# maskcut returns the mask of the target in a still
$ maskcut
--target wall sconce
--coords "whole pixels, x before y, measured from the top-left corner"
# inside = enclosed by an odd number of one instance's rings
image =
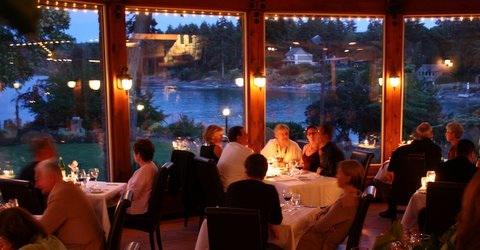
[[[74,88],[76,87],[76,81],[68,81],[67,84],[68,87],[73,89]]]
[[[128,73],[128,68],[124,67],[122,70],[121,74],[118,76],[119,80],[119,83],[118,88],[124,90],[128,91],[129,90],[132,88],[133,82],[132,78]]]
[[[99,90],[101,85],[101,84],[100,80],[89,80],[89,87],[93,90]]]
[[[236,78],[235,80],[235,84],[239,87],[243,87],[244,85],[244,80],[241,76],[240,78]]]
[[[255,76],[254,79],[254,85],[255,85],[260,88],[262,88],[266,86],[266,78],[263,76]]]
[[[389,78],[390,84],[390,86],[394,88],[394,89],[398,87],[399,85],[400,87],[400,77],[396,76],[394,76],[392,77]]]
[[[383,86],[384,82],[384,79],[382,78],[378,78],[378,82],[379,86]]]
[[[17,81],[13,83],[13,87],[16,89],[18,89],[23,85],[19,82]]]
[[[445,66],[451,68],[449,67],[453,67],[453,61],[449,59],[445,59],[444,62],[444,64]]]

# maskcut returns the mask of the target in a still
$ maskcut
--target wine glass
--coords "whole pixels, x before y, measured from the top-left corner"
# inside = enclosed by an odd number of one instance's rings
[[[99,169],[97,168],[91,168],[89,171],[90,176],[90,180],[93,180],[94,181],[94,185],[92,186],[96,187],[98,177],[99,173]]]
[[[282,193],[282,195],[284,199],[287,202],[285,202],[287,205],[290,204],[290,200],[292,199],[292,192],[287,189],[284,189]]]
[[[81,182],[82,186],[85,188],[87,187],[87,183],[89,179],[87,173],[86,175],[86,171],[84,169],[80,169],[78,173],[78,181]]]

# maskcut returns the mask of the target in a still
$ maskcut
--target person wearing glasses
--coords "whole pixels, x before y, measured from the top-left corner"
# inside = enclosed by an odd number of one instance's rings
[[[320,165],[319,142],[319,131],[317,127],[313,125],[311,125],[306,128],[306,135],[308,143],[304,145],[302,152],[303,169],[309,171],[316,172]]]

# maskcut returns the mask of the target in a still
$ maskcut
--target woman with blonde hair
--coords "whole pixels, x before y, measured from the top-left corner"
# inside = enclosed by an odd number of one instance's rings
[[[341,244],[346,237],[352,224],[359,204],[364,173],[364,169],[357,161],[351,160],[345,160],[338,163],[337,173],[336,174],[338,186],[343,189],[343,193],[334,204],[324,209],[317,215],[317,219],[314,224],[303,236],[299,241],[298,250],[307,250],[314,249],[325,250],[336,249],[339,244]]]
[[[217,163],[221,155],[223,149],[222,146],[222,140],[224,132],[223,128],[217,125],[212,124],[207,127],[203,135],[203,137],[205,144],[201,146],[200,152],[200,156],[207,158],[212,159]]]
[[[456,239],[455,238],[456,245],[456,249],[462,249],[469,250],[480,249],[480,239],[478,236],[478,231],[480,228],[480,171],[477,172],[467,186],[464,192],[463,197],[462,204],[462,208],[459,215]]]

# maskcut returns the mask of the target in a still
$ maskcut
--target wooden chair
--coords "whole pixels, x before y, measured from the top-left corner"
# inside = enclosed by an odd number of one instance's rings
[[[160,231],[161,207],[163,200],[163,196],[168,184],[168,169],[174,164],[171,162],[167,162],[161,167],[160,167],[153,184],[151,196],[149,200],[149,205],[147,213],[139,215],[129,216],[127,215],[124,225],[125,228],[128,228],[143,231],[149,233],[150,245],[151,249],[155,249],[155,236],[157,244],[159,250],[163,249],[162,246]]]
[[[374,186],[370,186],[365,189],[362,195],[354,220],[348,234],[346,249],[352,249],[359,246],[360,239],[365,219],[371,201],[375,198],[376,194],[376,189]]]
[[[42,214],[45,208],[43,195],[37,191],[29,181],[24,180],[12,179],[0,179],[0,191],[4,200],[7,201],[11,199],[17,199],[19,206],[29,211],[30,213],[38,215]]]
[[[115,210],[113,221],[108,237],[106,247],[107,250],[116,250],[120,249],[120,242],[122,234],[123,225],[125,217],[126,211],[130,206],[131,204],[133,193],[132,191],[128,190],[119,201]]]
[[[195,155],[191,152],[182,150],[173,150],[171,157],[171,162],[173,162],[170,173],[169,188],[169,192],[173,192],[180,191],[181,193],[184,212],[184,226],[187,226],[190,215],[195,209],[196,200],[198,196],[197,193],[197,188],[198,184],[196,184],[194,159]]]
[[[262,239],[262,235],[259,210],[253,209],[232,208],[218,207],[208,207],[204,210],[207,217],[209,249],[214,250],[223,250],[227,249],[232,250],[242,250],[246,249],[253,250],[260,250],[264,249]]]

